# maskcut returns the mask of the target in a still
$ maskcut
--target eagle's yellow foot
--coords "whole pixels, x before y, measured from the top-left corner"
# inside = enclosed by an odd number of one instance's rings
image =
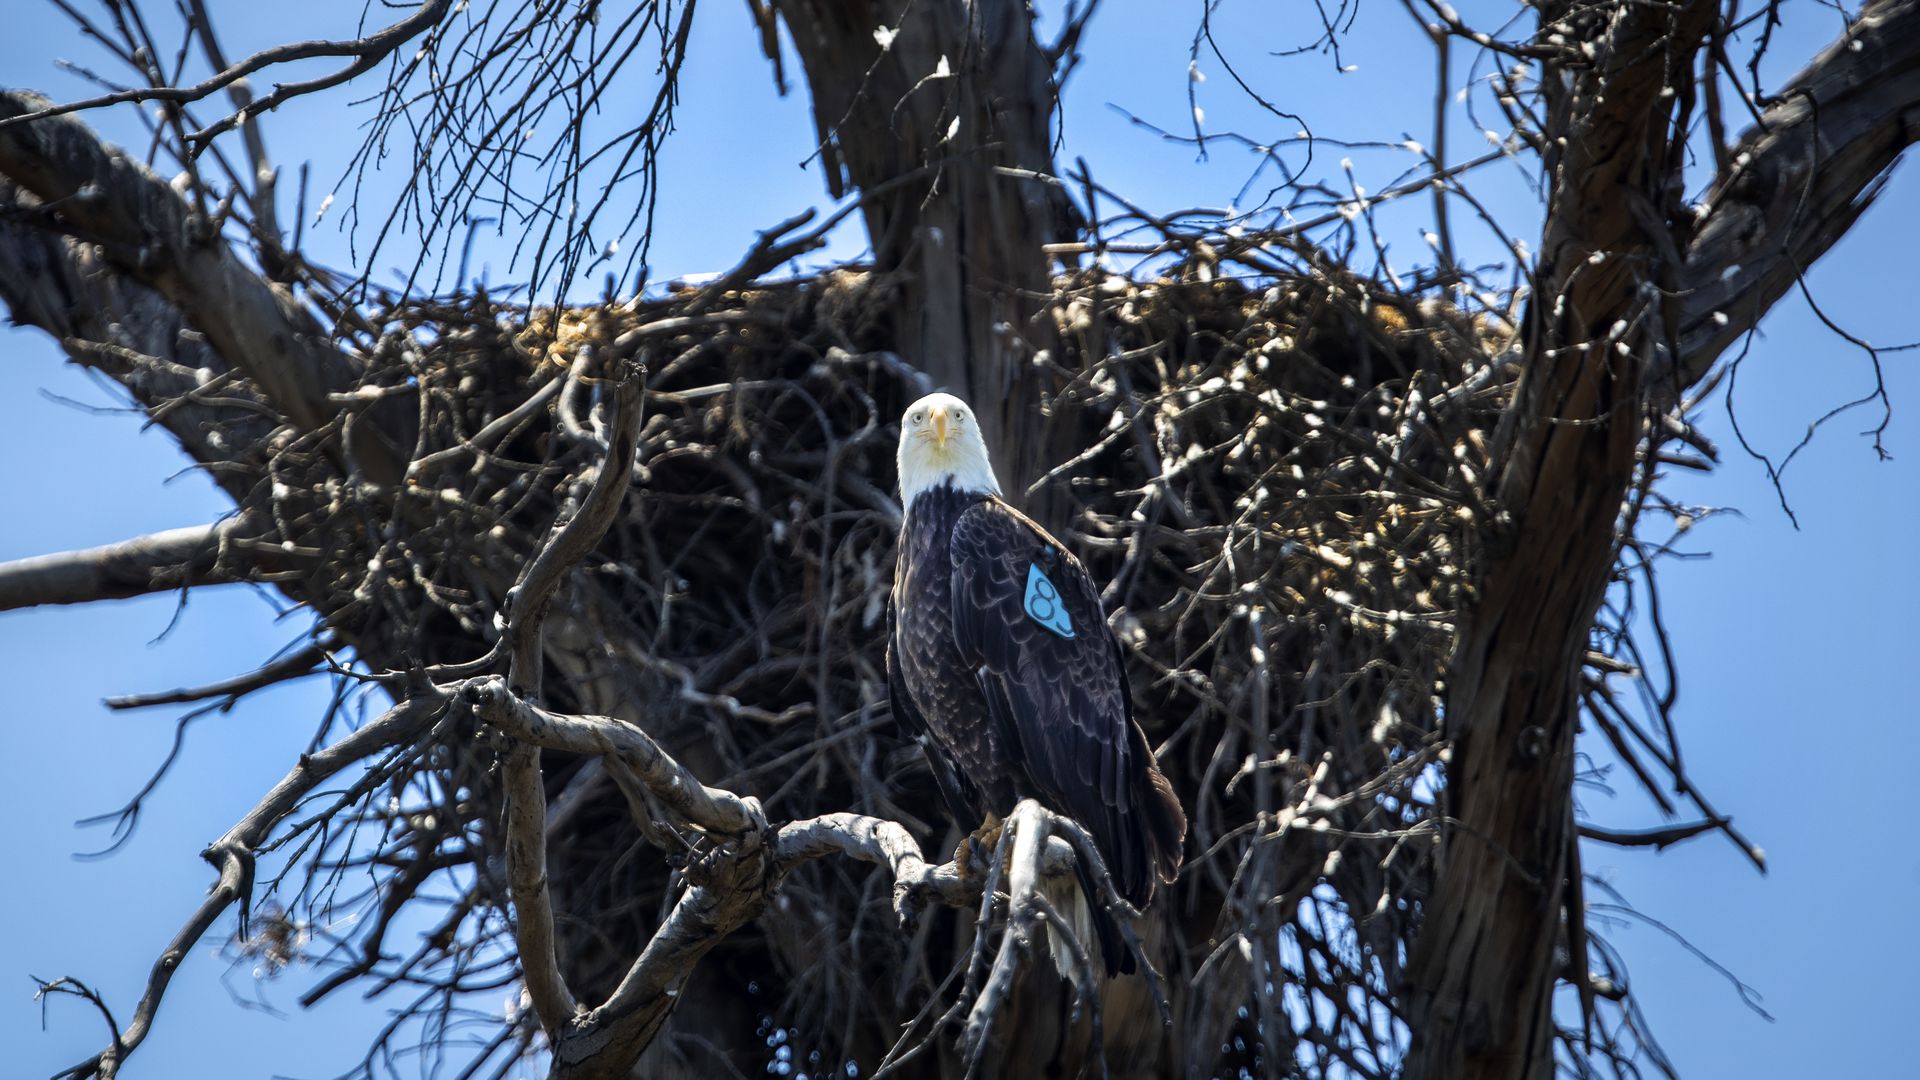
[[[959,842],[953,856],[956,868],[963,879],[974,877],[976,864],[982,873],[991,862],[992,855],[1000,840],[1004,824],[997,814],[990,812],[980,827]]]

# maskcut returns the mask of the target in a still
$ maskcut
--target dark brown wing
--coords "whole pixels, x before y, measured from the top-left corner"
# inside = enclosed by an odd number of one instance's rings
[[[896,616],[891,594],[887,602],[886,615],[887,637],[885,658],[891,711],[897,724],[919,743],[947,807],[955,822],[965,831],[967,822],[976,820],[984,814],[984,801],[975,785],[956,768],[937,741],[931,736],[927,722],[910,698],[896,654]]]
[[[1046,531],[997,498],[977,505],[961,515],[952,532],[953,612],[956,645],[977,671],[994,717],[1019,751],[1036,795],[1084,825],[1097,841],[1121,890],[1136,904],[1145,903],[1157,879],[1171,880],[1179,865],[1186,822],[1177,800],[1153,763],[1142,732],[1134,723],[1118,645],[1105,620],[1094,583],[1083,566]]]

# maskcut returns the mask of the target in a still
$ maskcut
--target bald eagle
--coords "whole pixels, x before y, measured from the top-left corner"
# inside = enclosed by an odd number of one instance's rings
[[[934,393],[910,405],[902,420],[897,462],[904,515],[890,600],[887,669],[893,714],[922,746],[944,798],[963,827],[978,821],[986,831],[1026,797],[1076,821],[1090,834],[1121,893],[1136,907],[1145,906],[1159,882],[1173,882],[1182,860],[1186,817],[1133,715],[1121,648],[1106,621],[1096,586],[1082,563],[1050,533],[1002,499],[977,420],[961,399]],[[1090,919],[1108,973],[1131,971],[1134,965],[1109,917]],[[1068,919],[1087,925],[1084,895],[1074,895]],[[1090,878],[1082,867],[1079,887],[1091,891]],[[1054,951],[1065,972],[1065,950]]]

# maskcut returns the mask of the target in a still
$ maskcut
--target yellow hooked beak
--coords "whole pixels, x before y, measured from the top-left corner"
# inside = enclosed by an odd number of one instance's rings
[[[937,445],[944,450],[949,438],[950,426],[950,418],[946,406],[938,406],[933,408],[929,419],[930,427]]]

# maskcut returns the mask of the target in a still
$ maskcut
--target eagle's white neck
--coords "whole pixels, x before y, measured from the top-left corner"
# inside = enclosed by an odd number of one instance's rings
[[[933,394],[916,401],[903,416],[897,461],[903,511],[910,508],[918,495],[947,483],[959,492],[998,495],[1000,491],[977,420],[960,399],[948,394]]]
[[[902,509],[910,508],[918,494],[950,483],[957,492],[1000,495],[1000,488],[989,463],[983,460],[956,462],[953,468],[944,471],[926,468],[910,469],[903,467],[901,471]]]

